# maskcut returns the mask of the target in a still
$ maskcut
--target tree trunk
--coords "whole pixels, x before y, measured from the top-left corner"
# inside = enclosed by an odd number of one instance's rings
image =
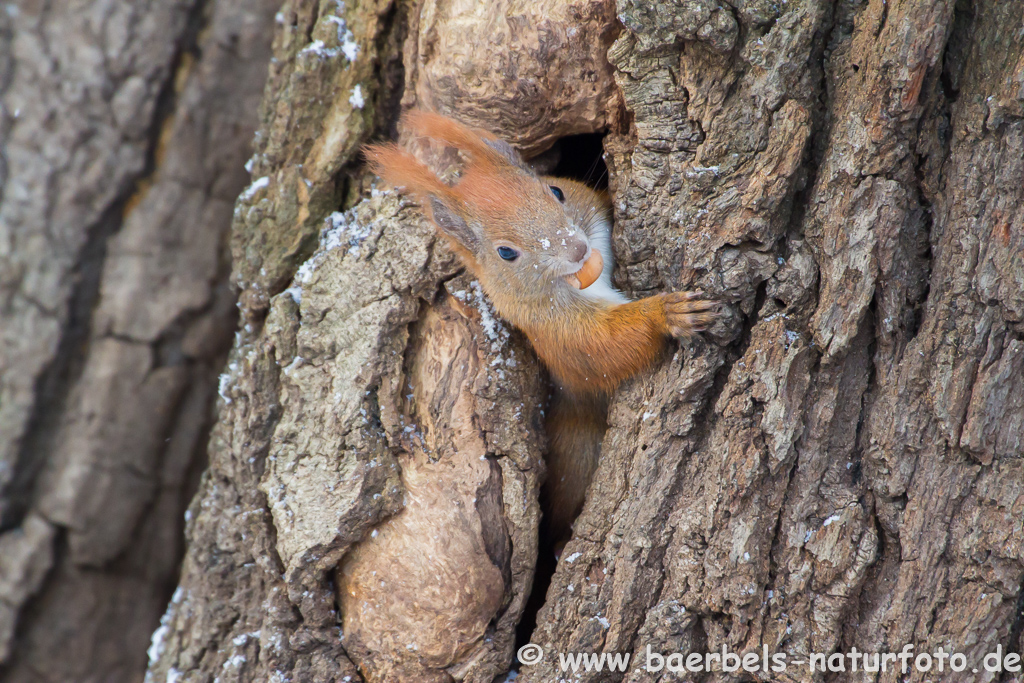
[[[229,286],[228,232],[234,200],[247,181],[245,169],[270,52],[275,3],[267,0],[154,1],[110,2],[9,2],[0,13],[0,80],[3,195],[0,205],[0,681],[140,681],[145,670],[147,646],[176,582],[182,555],[182,516],[203,468],[217,379],[235,327],[235,297]]]
[[[373,136],[399,137],[398,114],[414,106],[433,109],[496,133],[547,169],[582,153],[569,136],[601,133],[615,213],[616,283],[632,295],[698,288],[728,303],[726,318],[702,340],[674,345],[661,364],[622,385],[611,404],[600,465],[529,639],[543,649],[542,661],[516,665],[521,680],[1012,681],[1020,674],[987,671],[985,654],[1024,649],[1024,40],[1024,4],[1002,0],[845,0],[618,2],[489,3],[288,0],[279,17],[249,185],[234,207],[232,278],[240,293],[241,327],[222,379],[208,467],[186,518],[187,549],[179,586],[150,646],[149,681],[491,681],[513,667],[516,640],[539,557],[537,492],[543,475],[545,385],[529,343],[501,322],[417,209],[372,180],[360,163],[358,148]],[[78,508],[38,495],[42,532],[33,532],[24,513],[24,566],[44,566],[48,547],[68,566],[108,566],[139,527],[119,489],[88,484]],[[680,673],[647,654],[722,652],[785,655],[785,671]],[[962,652],[966,670],[866,672],[843,654],[899,652],[909,645],[914,653]],[[131,410],[152,394],[171,406],[196,406],[182,379],[150,372]],[[110,426],[134,419],[120,407],[53,455],[109,449]],[[563,671],[558,653],[629,653],[624,671]],[[156,359],[169,333],[121,332],[109,321],[89,355],[142,338]],[[72,386],[56,385],[71,427],[88,419]],[[811,672],[805,662],[813,654],[840,655],[845,671]],[[88,520],[99,514],[120,532],[96,542]],[[130,366],[130,346],[104,352]],[[177,302],[192,280],[166,287]],[[131,321],[165,312],[162,300]],[[126,394],[108,379],[103,395]]]

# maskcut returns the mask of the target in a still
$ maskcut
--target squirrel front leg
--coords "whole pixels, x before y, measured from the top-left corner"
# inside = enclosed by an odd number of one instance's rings
[[[702,298],[700,294],[688,291],[651,296],[634,302],[613,306],[587,305],[575,308],[561,324],[528,331],[535,350],[563,388],[573,394],[611,393],[622,381],[653,364],[661,356],[667,336],[688,337],[704,330],[717,316],[717,303]]]
[[[688,337],[704,330],[717,317],[717,304],[690,291],[653,296],[623,305],[576,311],[571,328],[554,339],[534,339],[534,347],[558,382],[545,424],[549,439],[548,476],[543,489],[546,532],[558,555],[571,534],[572,523],[581,510],[588,485],[597,466],[602,440],[606,427],[605,417],[610,394],[621,381],[655,362],[663,350],[666,336]]]

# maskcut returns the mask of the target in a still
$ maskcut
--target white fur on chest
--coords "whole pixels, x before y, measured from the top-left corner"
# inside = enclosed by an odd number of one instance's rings
[[[611,223],[605,216],[599,216],[591,222],[586,231],[592,247],[598,249],[603,258],[603,269],[598,279],[587,288],[578,291],[579,296],[592,300],[613,305],[628,303],[630,299],[613,287],[611,278],[614,267],[614,259],[611,246]]]

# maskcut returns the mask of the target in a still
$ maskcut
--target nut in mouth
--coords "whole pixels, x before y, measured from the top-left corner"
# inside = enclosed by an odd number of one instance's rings
[[[577,272],[565,277],[566,282],[575,288],[580,289],[585,289],[595,282],[599,277],[603,269],[603,259],[599,250],[595,249],[591,249],[590,255]]]

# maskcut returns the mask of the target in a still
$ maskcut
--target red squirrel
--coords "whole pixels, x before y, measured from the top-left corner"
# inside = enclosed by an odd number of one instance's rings
[[[560,547],[568,538],[597,464],[610,395],[622,381],[653,364],[661,356],[668,336],[689,337],[704,330],[717,317],[717,303],[692,292],[673,292],[632,301],[612,286],[611,205],[609,196],[572,179],[536,175],[509,144],[485,132],[469,128],[449,118],[424,111],[410,111],[402,118],[406,130],[459,151],[466,162],[456,183],[448,185],[418,159],[395,144],[373,144],[363,150],[372,170],[388,183],[402,188],[416,198],[483,288],[499,315],[524,333],[553,378],[554,389],[545,424],[549,440],[548,473],[542,496],[548,535]]]

